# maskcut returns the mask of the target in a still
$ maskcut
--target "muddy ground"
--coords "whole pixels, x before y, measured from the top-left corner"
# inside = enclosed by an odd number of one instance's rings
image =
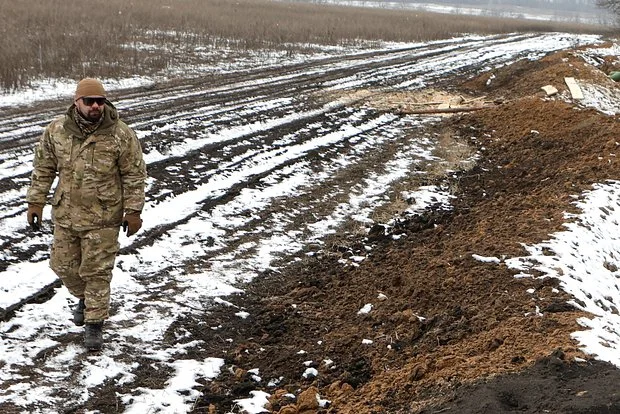
[[[263,275],[244,287],[246,293],[226,299],[251,315],[245,319],[234,316],[224,305],[194,319],[176,322],[206,344],[203,349],[190,351],[190,358],[222,357],[227,362],[221,375],[205,384],[192,412],[201,413],[239,412],[233,400],[247,397],[251,391],[263,390],[271,394],[270,413],[620,413],[620,369],[583,354],[569,335],[580,328],[575,319],[587,315],[567,304],[568,296],[559,290],[557,280],[518,278],[505,266],[473,260],[472,253],[496,257],[527,255],[520,243],[533,244],[547,239],[549,234],[562,230],[563,213],[574,210],[572,198],[603,180],[620,178],[620,163],[614,154],[618,152],[619,117],[584,108],[566,98],[565,75],[616,88],[604,73],[611,68],[605,65],[595,72],[573,53],[564,51],[537,61],[521,61],[490,74],[444,87],[451,94],[485,98],[485,110],[451,114],[433,127],[438,136],[448,136],[475,149],[481,156],[474,168],[448,176],[455,196],[452,210],[433,209],[420,216],[401,216],[387,234],[380,225],[356,237],[333,237],[321,255],[301,255],[297,263]],[[341,261],[367,246],[373,246],[369,256],[358,266],[346,265]],[[307,361],[319,374],[302,378],[299,368]],[[550,83],[560,90],[560,96],[549,97],[539,88]],[[365,303],[375,303],[372,313],[357,314]],[[157,371],[138,376],[145,381],[156,381]],[[272,378],[281,378],[276,388],[267,384]],[[540,293],[534,297],[526,291],[532,287]],[[320,408],[316,396],[329,401]],[[260,380],[252,375],[251,369],[258,369]],[[536,305],[545,317],[534,315]],[[361,342],[365,339],[373,340],[372,347]],[[93,405],[89,409],[112,409]]]

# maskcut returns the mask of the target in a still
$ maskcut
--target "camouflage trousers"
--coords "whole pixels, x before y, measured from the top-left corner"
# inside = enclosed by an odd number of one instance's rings
[[[51,250],[50,267],[55,272],[72,295],[85,300],[85,323],[100,322],[108,318],[110,302],[110,284],[116,256],[119,250],[119,227],[80,231],[76,231],[56,225],[54,229],[53,243]]]

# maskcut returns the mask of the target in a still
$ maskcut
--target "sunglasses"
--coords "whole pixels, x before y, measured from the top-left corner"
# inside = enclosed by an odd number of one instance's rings
[[[107,98],[101,97],[82,97],[81,99],[86,106],[92,106],[95,102],[99,106],[105,105],[104,104]]]

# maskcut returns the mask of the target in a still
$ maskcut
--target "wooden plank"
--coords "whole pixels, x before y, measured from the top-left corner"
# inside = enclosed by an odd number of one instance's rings
[[[480,101],[486,99],[486,96],[481,96],[479,97],[473,98],[468,100],[464,100],[462,103],[463,104],[468,104],[476,101]]]
[[[494,105],[487,105],[483,106],[465,106],[459,107],[437,108],[430,109],[408,110],[404,109],[397,112],[400,114],[422,114],[445,113],[449,113],[468,112],[480,110],[495,107]]]
[[[581,89],[574,78],[572,77],[565,77],[564,80],[568,87],[573,99],[578,100],[583,99],[584,97]]]

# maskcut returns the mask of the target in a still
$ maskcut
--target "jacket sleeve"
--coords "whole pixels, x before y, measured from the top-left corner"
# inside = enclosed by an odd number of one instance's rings
[[[57,175],[57,171],[58,161],[55,152],[50,133],[51,127],[47,126],[35,148],[33,164],[33,170],[31,174],[31,184],[27,192],[26,198],[27,202],[32,204],[45,205],[49,191]]]
[[[123,145],[119,159],[119,166],[123,196],[123,207],[126,212],[141,212],[144,206],[145,200],[145,194],[146,168],[140,143],[135,133],[128,126],[124,125],[121,133],[123,136]]]

